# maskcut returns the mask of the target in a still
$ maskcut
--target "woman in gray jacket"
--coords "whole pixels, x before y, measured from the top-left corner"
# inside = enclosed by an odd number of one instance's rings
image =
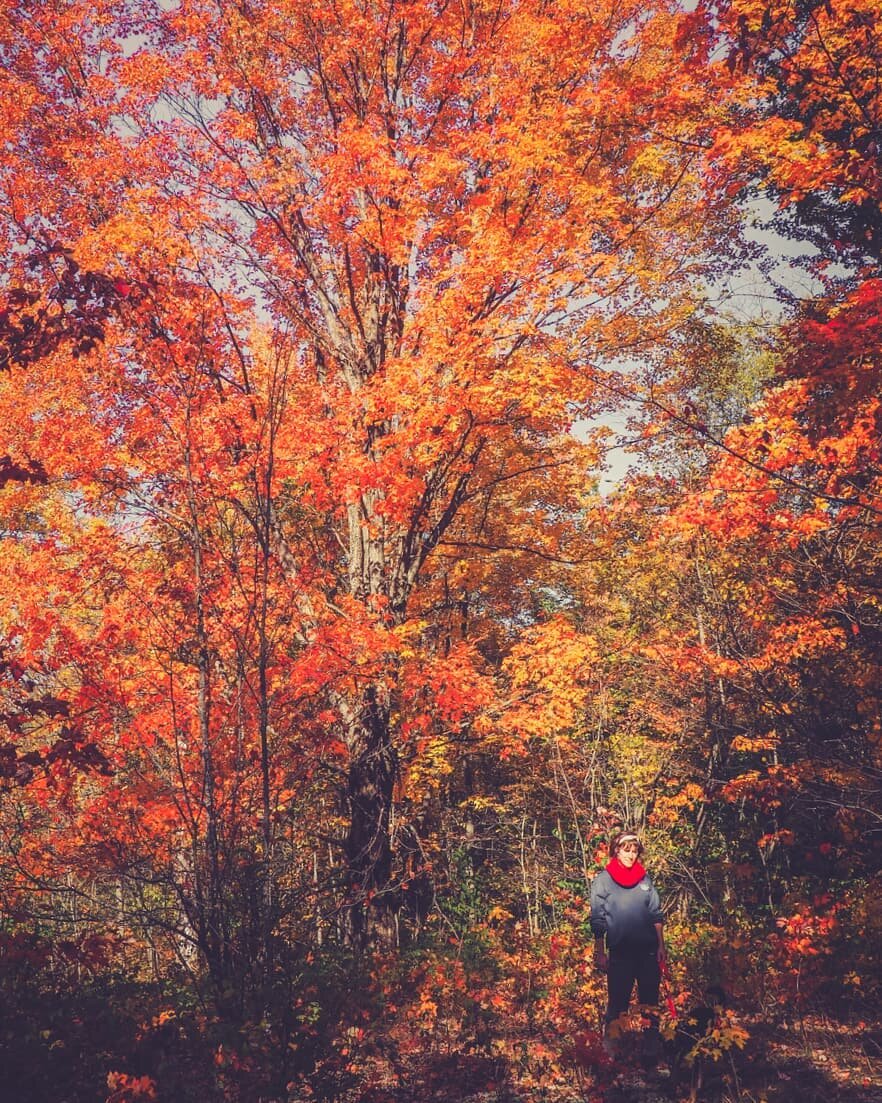
[[[644,848],[638,836],[634,832],[623,831],[613,838],[611,845],[612,858],[592,882],[590,894],[590,924],[595,941],[594,958],[596,967],[607,974],[608,1000],[605,1021],[607,1026],[627,1011],[635,983],[640,1005],[653,1006],[658,1004],[661,973],[666,959],[663,926],[664,920],[658,893],[640,861]]]

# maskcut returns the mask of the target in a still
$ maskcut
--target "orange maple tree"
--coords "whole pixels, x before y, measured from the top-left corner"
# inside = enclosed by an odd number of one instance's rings
[[[216,682],[230,645],[253,693],[262,776],[264,847],[271,842],[271,730],[279,731],[273,695],[308,697],[342,770],[343,846],[349,938],[391,941],[400,897],[393,874],[394,786],[429,709],[443,726],[458,723],[482,701],[480,653],[456,631],[439,651],[435,609],[475,603],[482,555],[557,557],[568,529],[558,489],[587,476],[597,453],[565,437],[571,425],[606,402],[599,365],[663,339],[692,309],[694,282],[726,222],[703,190],[697,153],[709,129],[702,50],[664,6],[616,5],[603,15],[575,3],[548,13],[541,4],[444,6],[384,4],[331,10],[274,3],[221,11],[187,3],[178,6],[30,14],[11,8],[5,34],[19,34],[7,80],[16,93],[4,173],[15,216],[6,221],[11,275],[23,280],[17,249],[52,235],[81,273],[105,273],[112,287],[146,289],[102,325],[103,342],[84,367],[62,347],[43,358],[55,402],[33,401],[28,445],[55,481],[65,477],[108,522],[130,510],[149,520],[131,539],[163,544],[152,581],[124,583],[157,612],[169,599],[181,609],[169,655],[186,653],[184,683],[202,781],[200,824],[213,854],[224,780],[214,734],[232,700]],[[246,644],[227,643],[244,539],[252,543]],[[288,641],[266,629],[267,610],[282,600],[290,620]],[[15,369],[7,383],[9,404],[38,376]],[[53,293],[39,282],[31,292],[36,317]],[[75,413],[82,444],[70,449]]]

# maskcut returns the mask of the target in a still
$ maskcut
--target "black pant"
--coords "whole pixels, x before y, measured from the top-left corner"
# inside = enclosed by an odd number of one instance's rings
[[[659,1003],[660,971],[655,947],[634,949],[613,949],[609,951],[608,984],[608,1003],[605,1020],[609,1024],[626,1011],[629,1005],[635,981],[638,989],[638,997],[640,1005],[655,1006]]]

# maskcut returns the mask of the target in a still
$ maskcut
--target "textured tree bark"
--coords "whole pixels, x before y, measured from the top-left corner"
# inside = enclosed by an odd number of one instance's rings
[[[397,943],[395,911],[397,897],[392,881],[392,845],[390,827],[393,793],[397,762],[390,727],[390,709],[384,693],[372,685],[365,692],[357,712],[350,721],[349,740],[351,751],[347,796],[349,822],[346,843],[347,870],[344,927],[347,939],[354,948],[392,949]]]

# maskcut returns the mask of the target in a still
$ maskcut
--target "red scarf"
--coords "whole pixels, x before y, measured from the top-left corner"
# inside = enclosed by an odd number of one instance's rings
[[[646,870],[639,861],[635,861],[634,865],[629,869],[622,864],[616,856],[608,862],[605,868],[615,882],[623,887],[634,887],[646,876]]]

